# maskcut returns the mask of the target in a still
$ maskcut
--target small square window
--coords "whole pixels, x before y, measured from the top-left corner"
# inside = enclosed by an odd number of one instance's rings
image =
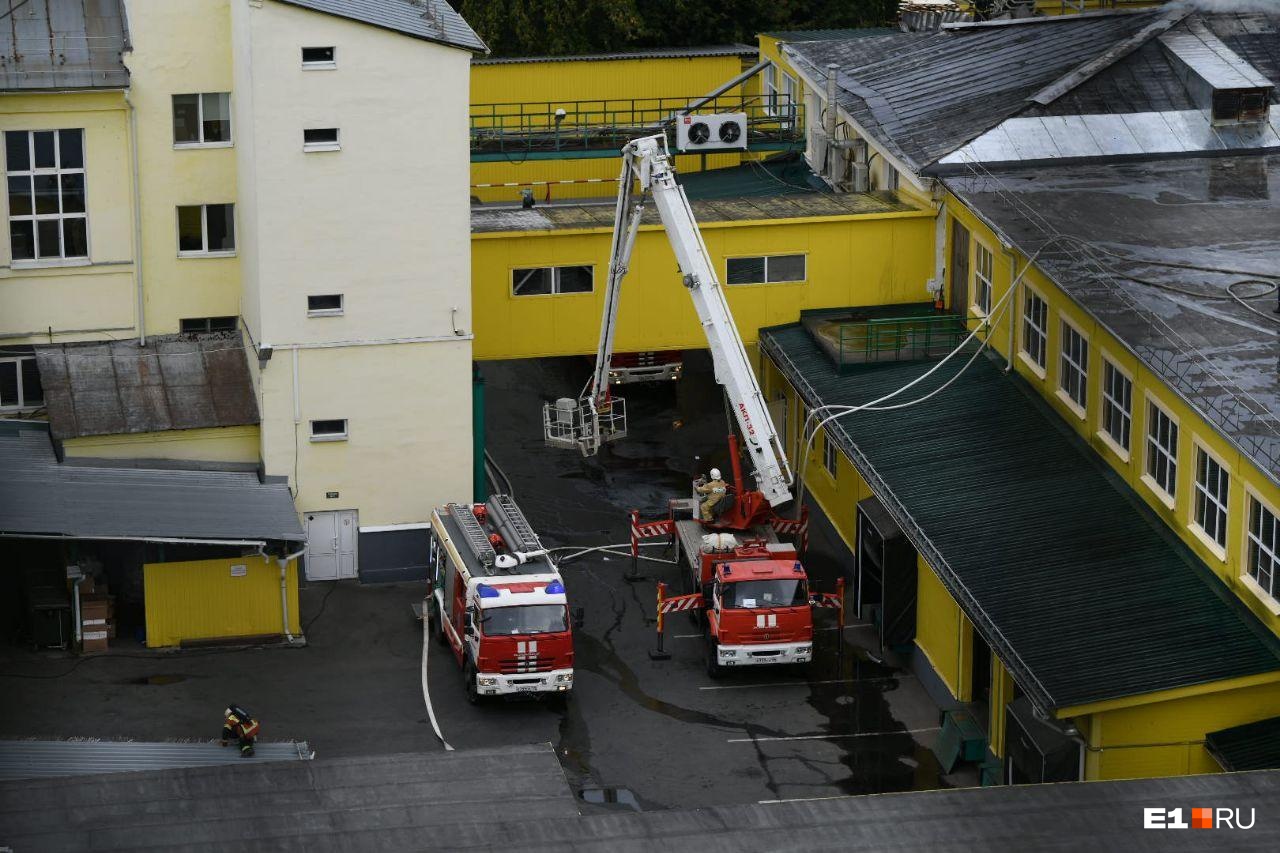
[[[176,94],[172,96],[173,126],[173,142],[176,147],[224,147],[231,144],[230,93],[199,93],[195,94]]]
[[[318,47],[301,47],[302,65],[304,69],[319,69],[336,67],[336,48],[332,46],[322,46]]]
[[[211,204],[204,205],[179,206],[177,210],[178,246],[180,256],[218,255],[223,256],[234,254],[235,248],[234,223],[234,204]]]
[[[339,128],[312,128],[303,130],[304,138],[304,151],[310,152],[321,151],[335,151],[340,149],[339,134]]]
[[[322,295],[311,295],[307,296],[308,304],[308,316],[329,316],[342,315],[344,308],[344,299],[342,294],[324,294]]]
[[[348,439],[347,419],[328,419],[324,420],[311,420],[311,441],[315,442],[322,441],[340,441]]]

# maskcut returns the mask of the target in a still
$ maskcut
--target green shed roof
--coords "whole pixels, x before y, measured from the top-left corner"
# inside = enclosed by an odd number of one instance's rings
[[[896,411],[855,413],[831,424],[833,436],[1022,687],[1045,710],[1280,670],[1280,643],[1022,379],[1003,374],[1002,365],[980,356],[965,374],[927,403]],[[849,368],[841,376],[800,323],[760,330],[760,347],[811,405],[866,403],[925,373],[933,362],[878,363]],[[955,376],[959,358],[894,402],[918,398]]]
[[[1209,733],[1206,737],[1206,746],[1225,771],[1242,771],[1272,769],[1280,769],[1280,716]]]

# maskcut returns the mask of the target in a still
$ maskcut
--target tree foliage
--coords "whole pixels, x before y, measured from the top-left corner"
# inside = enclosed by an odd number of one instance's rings
[[[559,55],[616,51],[636,48],[689,46],[734,43],[754,43],[756,34],[771,30],[876,26],[893,22],[898,0],[450,0],[491,48],[494,56]]]

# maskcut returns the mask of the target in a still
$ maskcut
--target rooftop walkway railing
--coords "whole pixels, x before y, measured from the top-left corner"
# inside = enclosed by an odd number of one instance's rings
[[[534,153],[549,156],[571,156],[585,152],[606,151],[614,154],[627,142],[639,136],[658,133],[700,97],[526,102],[472,104],[470,110],[470,143],[472,159],[501,159],[507,156]],[[698,107],[697,113],[746,113],[748,149],[778,150],[791,148],[804,141],[803,106],[786,101],[771,101],[760,95],[724,95]]]

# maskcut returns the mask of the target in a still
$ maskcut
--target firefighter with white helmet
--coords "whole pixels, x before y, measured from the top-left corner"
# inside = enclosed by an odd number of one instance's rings
[[[700,494],[705,496],[700,505],[700,515],[703,522],[710,522],[714,520],[716,509],[727,494],[727,485],[721,477],[721,472],[717,467],[709,470],[709,478],[695,485],[696,491]]]

